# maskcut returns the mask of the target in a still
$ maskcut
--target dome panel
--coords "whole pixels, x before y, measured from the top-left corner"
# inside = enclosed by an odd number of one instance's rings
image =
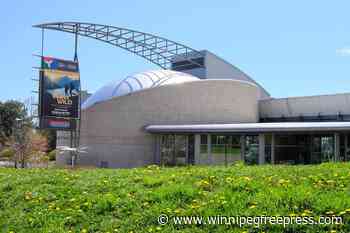
[[[133,91],[134,88],[133,87],[128,81],[124,80],[123,81],[119,83],[113,91],[111,96],[113,97],[114,96],[117,94],[119,95],[117,96],[124,95],[125,95]]]
[[[88,108],[96,103],[106,101],[111,99],[115,97],[126,95],[130,93],[144,89],[165,85],[179,84],[181,83],[195,81],[200,79],[189,74],[175,71],[167,70],[153,70],[135,74],[126,78],[121,81],[117,80],[109,83],[98,90],[85,101],[82,105],[82,109]]]

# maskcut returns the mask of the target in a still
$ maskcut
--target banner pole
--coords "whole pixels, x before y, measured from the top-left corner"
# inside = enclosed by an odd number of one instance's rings
[[[79,83],[80,91],[79,89],[78,112],[78,124],[76,125],[75,132],[75,139],[76,155],[76,159],[78,158],[79,154],[80,141],[81,125],[81,80],[79,76]],[[74,56],[74,61],[77,62],[78,62],[78,30],[79,25],[77,23],[75,26],[75,42],[74,49],[75,47]]]
[[[78,62],[78,57],[77,53],[78,45],[78,24],[76,24],[75,27],[75,35],[74,33],[75,37],[75,46],[74,61],[77,62]]]
[[[43,70],[42,72],[43,65],[43,61],[42,61],[44,54],[44,38],[45,33],[44,28],[42,28],[41,39],[41,53],[40,64],[39,79],[38,96],[38,101],[39,103],[37,112],[39,125],[39,128],[41,128],[43,119],[42,118],[42,112],[43,104],[42,106],[43,99],[42,99],[43,81]]]
[[[42,28],[42,34],[41,49],[41,57],[43,57],[44,53],[44,28]]]

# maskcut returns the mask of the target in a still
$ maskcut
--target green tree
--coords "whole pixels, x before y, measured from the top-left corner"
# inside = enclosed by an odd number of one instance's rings
[[[20,119],[20,120],[24,121],[28,124],[31,124],[31,120],[28,118],[26,110],[24,104],[18,101],[12,100],[11,100],[4,102],[0,102],[0,143],[1,145],[5,145],[6,141],[12,136],[14,128],[16,125],[16,120]]]
[[[43,129],[42,131],[41,129],[41,134],[47,138],[48,144],[48,152],[52,151],[56,149],[56,141],[57,139],[56,130],[47,129]]]

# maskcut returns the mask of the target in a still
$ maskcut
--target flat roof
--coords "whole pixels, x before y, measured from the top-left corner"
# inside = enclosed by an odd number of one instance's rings
[[[149,125],[145,127],[145,130],[150,133],[212,133],[216,132],[229,133],[249,133],[272,132],[294,132],[317,131],[350,131],[350,122],[280,122],[276,123],[245,123],[223,124],[189,124],[167,125]]]

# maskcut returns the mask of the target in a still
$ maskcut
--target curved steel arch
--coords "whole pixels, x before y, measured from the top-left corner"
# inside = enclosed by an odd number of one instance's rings
[[[47,23],[32,26],[39,28],[67,32],[95,39],[102,41],[126,50],[144,58],[145,59],[159,66],[164,69],[170,69],[173,60],[177,58],[181,58],[181,61],[187,61],[198,67],[204,67],[204,65],[197,62],[194,58],[202,57],[202,53],[182,44],[157,36],[147,33],[124,28],[106,25],[78,22],[55,22],[51,23]]]

